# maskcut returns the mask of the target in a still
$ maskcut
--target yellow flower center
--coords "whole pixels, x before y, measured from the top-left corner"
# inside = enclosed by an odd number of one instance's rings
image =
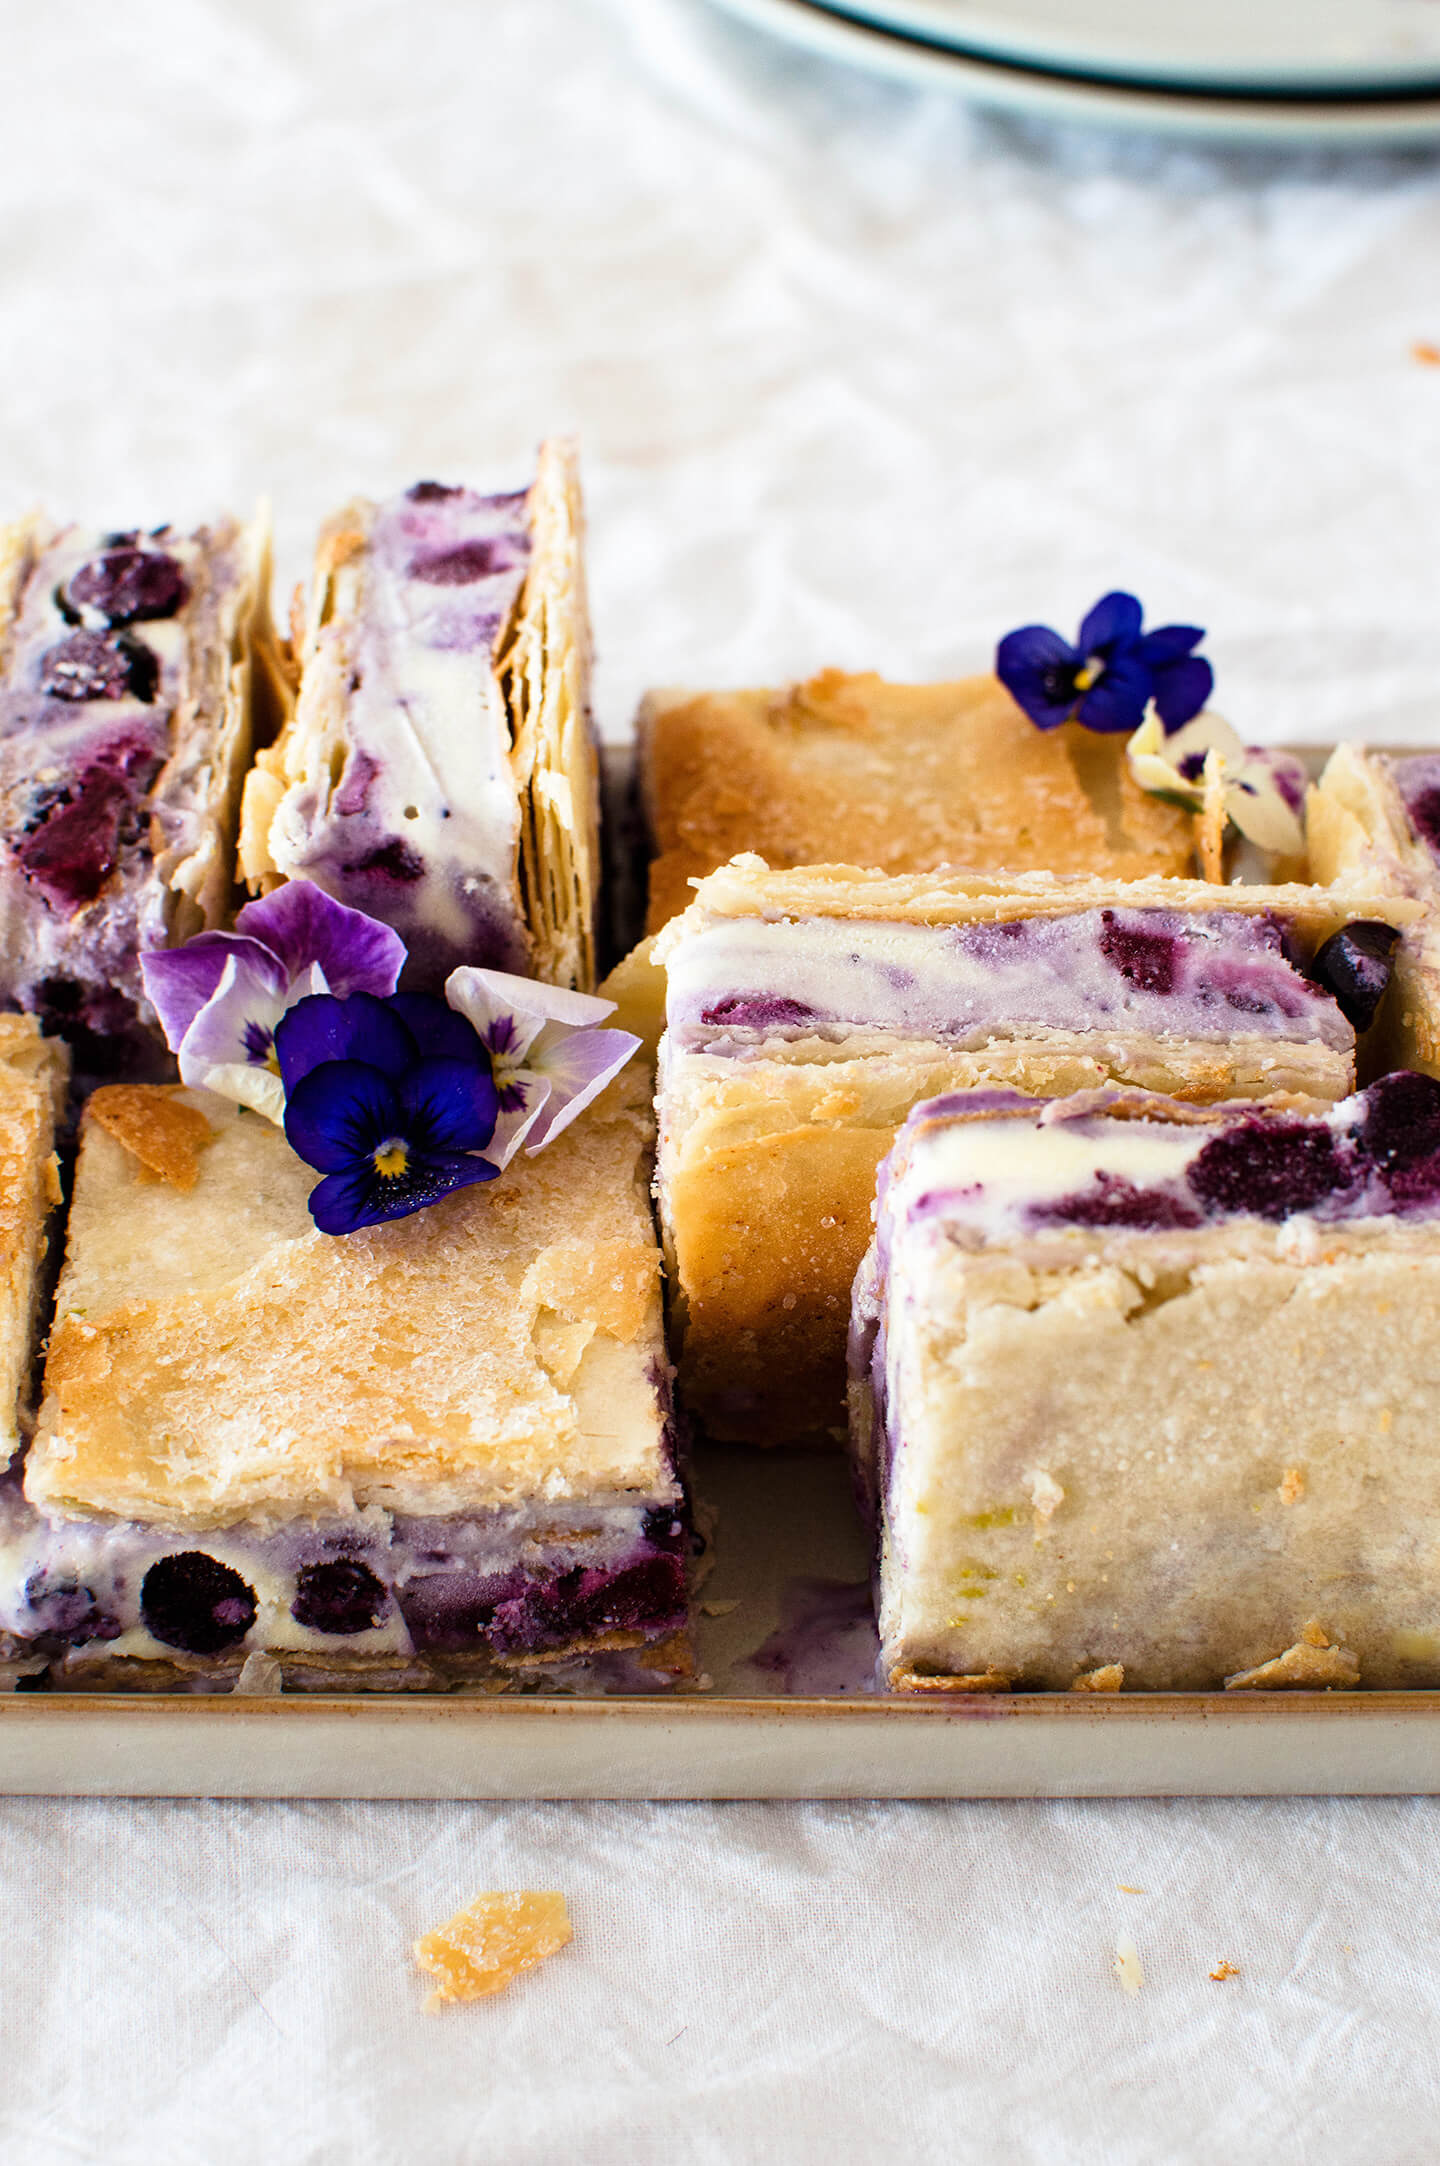
[[[387,1179],[399,1177],[406,1171],[408,1160],[408,1148],[403,1138],[390,1138],[377,1147],[372,1155],[376,1173]]]
[[[1080,692],[1089,691],[1103,674],[1105,665],[1102,657],[1090,657],[1077,673],[1074,681],[1076,690]]]

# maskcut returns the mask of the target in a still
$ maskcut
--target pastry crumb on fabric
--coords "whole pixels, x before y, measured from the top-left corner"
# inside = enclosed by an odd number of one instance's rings
[[[107,1132],[149,1172],[184,1192],[194,1188],[198,1175],[199,1152],[212,1138],[212,1128],[202,1112],[175,1096],[167,1086],[111,1085],[95,1090],[88,1103],[88,1116]]]
[[[740,1606],[737,1600],[704,1601],[700,1606],[703,1614],[710,1618],[721,1618],[734,1612]]]
[[[1116,1943],[1113,1968],[1126,1994],[1131,1997],[1138,1995],[1144,1983],[1144,1975],[1140,1957],[1133,1941],[1125,1940]]]
[[[1351,1650],[1333,1645],[1322,1623],[1311,1619],[1303,1628],[1298,1642],[1261,1665],[1226,1677],[1225,1690],[1324,1689],[1354,1689],[1360,1682],[1359,1659]]]
[[[1431,366],[1440,366],[1440,346],[1428,340],[1417,340],[1412,345],[1412,356],[1419,364]]]
[[[1126,1884],[1117,1884],[1117,1891],[1133,1895],[1143,1895],[1149,1892],[1142,1888]]]
[[[1123,1688],[1124,1676],[1123,1665],[1110,1663],[1077,1675],[1069,1688],[1071,1692],[1090,1693],[1117,1693]]]
[[[523,1972],[533,1968],[572,1940],[572,1930],[563,1893],[555,1891],[489,1891],[481,1894],[442,1926],[416,1940],[413,1951],[417,1966],[438,1980],[424,2006],[433,2011],[445,2003],[486,1997],[500,1992]]]
[[[1306,1486],[1304,1472],[1299,1467],[1286,1467],[1277,1491],[1282,1503],[1289,1505],[1298,1502],[1304,1495]]]
[[[1237,1977],[1241,1974],[1239,1968],[1223,1960],[1208,1974],[1213,1981],[1220,1982],[1230,1978]]]

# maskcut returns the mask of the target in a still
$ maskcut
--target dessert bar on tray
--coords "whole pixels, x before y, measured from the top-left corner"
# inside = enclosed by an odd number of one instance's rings
[[[306,1204],[315,1177],[274,1125],[207,1092],[138,1085],[101,1090],[87,1109],[38,1427],[22,1471],[0,1491],[0,1647],[50,1657],[57,1683],[222,1684],[256,1651],[278,1657],[287,1683],[313,1686],[622,1681],[650,1690],[687,1673],[688,1517],[678,1470],[660,1311],[660,1266],[648,1207],[649,1113],[640,1081],[623,1076],[539,1156],[517,1158],[496,1182],[464,1186],[416,1214],[330,1238],[313,1224]],[[33,1239],[33,1209],[15,1217],[16,1238]]]
[[[253,889],[302,875],[343,902],[395,926],[408,945],[407,985],[437,990],[454,967],[477,963],[584,988],[593,985],[599,853],[597,760],[589,708],[589,635],[582,564],[579,490],[573,446],[546,443],[530,490],[493,496],[427,481],[382,504],[352,501],[322,531],[300,647],[303,677],[293,722],[258,762],[245,791],[241,870]]]
[[[1138,1093],[1100,1092],[1044,1104],[1002,1091],[958,1093],[916,1108],[881,1173],[877,1231],[858,1281],[850,1360],[854,1450],[881,1531],[880,1610],[885,1677],[899,1690],[1264,1688],[1291,1685],[1440,1685],[1439,1472],[1433,1420],[1440,1384],[1440,1082],[1397,1072],[1336,1107],[1194,1108]]]
[[[692,882],[745,850],[760,854],[775,868],[848,861],[895,873],[948,864],[983,870],[1086,872],[1122,880],[1192,870],[1193,824],[1186,812],[1139,788],[1124,757],[1124,737],[1095,735],[1074,721],[1040,732],[993,675],[931,685],[903,684],[832,670],[790,688],[712,693],[669,691],[648,694],[637,720],[642,801],[655,855],[649,870],[648,930],[654,932],[690,903]]]
[[[0,1001],[33,1013],[73,1042],[80,1066],[92,1072],[153,1069],[165,1048],[139,979],[139,950],[168,945],[222,922],[231,903],[238,796],[253,751],[279,724],[287,696],[269,614],[269,548],[266,528],[223,521],[188,534],[172,529],[106,534],[75,526],[57,527],[37,515],[0,531]]]
[[[702,881],[690,909],[662,933],[654,951],[668,972],[667,1025],[659,1062],[659,1198],[671,1275],[681,1380],[687,1402],[713,1436],[774,1442],[841,1433],[844,1420],[844,1341],[851,1283],[869,1237],[876,1168],[912,1105],[939,1092],[990,1082],[1052,1097],[1117,1081],[1194,1102],[1292,1092],[1339,1100],[1355,1083],[1355,1031],[1327,987],[1306,974],[1317,949],[1353,920],[1406,924],[1420,913],[1416,902],[1350,887],[1224,887],[1172,878],[1133,882],[951,873],[891,877],[835,866],[781,872],[745,857]]]

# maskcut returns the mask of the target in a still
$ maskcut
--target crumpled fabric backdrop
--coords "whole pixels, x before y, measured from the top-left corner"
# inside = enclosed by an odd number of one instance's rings
[[[619,734],[644,683],[761,681],[835,663],[918,677],[984,667],[998,631],[1037,615],[1068,629],[1104,586],[1132,585],[1156,616],[1208,624],[1222,710],[1250,737],[1435,736],[1440,373],[1416,349],[1440,340],[1440,153],[1304,155],[1178,147],[1003,120],[802,59],[686,0],[137,0],[123,9],[58,0],[7,20],[0,160],[0,461],[4,498],[130,524],[274,498],[285,580],[300,576],[316,520],[346,495],[433,474],[518,478],[541,432],[576,427],[585,443],[602,723]],[[867,2160],[891,2151],[956,2160],[1433,2160],[1440,2029],[1440,1925],[1430,1884],[1438,1811],[1426,1801],[600,1806],[75,1803],[0,1801],[0,2158],[122,2162]],[[499,2002],[423,2017],[407,1944],[484,1885],[564,1888],[575,1945]],[[1127,1998],[1111,1967],[1119,1940],[1137,1946],[1146,1984]]]

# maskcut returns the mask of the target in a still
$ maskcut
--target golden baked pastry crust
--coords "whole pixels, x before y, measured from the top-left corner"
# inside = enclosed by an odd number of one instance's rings
[[[37,1021],[28,1015],[0,1014],[0,1466],[9,1460],[21,1442],[21,1412],[29,1387],[42,1269],[47,1250],[46,1224],[50,1213],[60,1200],[59,1170],[54,1145],[56,1122],[62,1116],[69,1069],[66,1049],[59,1041],[42,1037]]]
[[[985,869],[1087,871],[1118,879],[1189,872],[1193,855],[1191,817],[1138,789],[1124,759],[1124,739],[1097,736],[1072,723],[1048,733],[1034,727],[993,676],[933,685],[911,685],[830,670],[791,688],[723,693],[653,692],[638,717],[643,794],[657,855],[651,865],[647,929],[653,933],[690,902],[690,884],[741,851],[757,851],[778,867],[845,859],[896,873],[945,864]]]
[[[679,1493],[669,1474],[656,1381],[663,1368],[658,1261],[647,1197],[650,1127],[641,1078],[626,1076],[536,1158],[517,1157],[500,1181],[459,1191],[421,1214],[334,1240],[313,1230],[305,1203],[316,1176],[260,1117],[184,1091],[215,1129],[189,1191],[158,1181],[96,1123],[86,1123],[38,1430],[26,1467],[26,1493],[35,1504],[201,1528],[377,1506],[426,1516],[521,1503]]]

